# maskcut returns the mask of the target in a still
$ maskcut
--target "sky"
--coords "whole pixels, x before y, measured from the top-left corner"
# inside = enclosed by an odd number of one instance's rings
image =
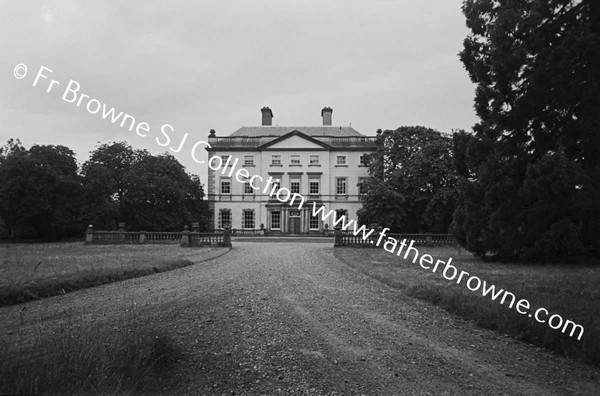
[[[190,153],[194,142],[206,140],[210,129],[215,129],[217,136],[226,136],[243,126],[261,125],[260,107],[269,106],[274,113],[273,126],[321,126],[321,108],[333,107],[333,125],[350,126],[366,135],[375,135],[377,129],[392,129],[409,125],[421,125],[450,133],[452,129],[470,129],[477,121],[473,108],[474,88],[457,55],[468,32],[460,7],[462,0],[289,1],[285,0],[189,1],[0,1],[0,147],[10,138],[19,138],[27,148],[34,144],[64,145],[74,150],[81,165],[98,144],[125,140],[135,148],[146,149],[155,154],[167,151],[160,128],[167,123],[174,150],[187,132],[188,137],[181,151],[172,153],[191,172],[206,180],[206,165],[195,164]],[[102,110],[95,114],[97,103],[135,117],[136,123],[147,122],[149,131],[140,130],[139,134],[101,117]],[[77,81],[81,89],[62,98],[71,80]],[[41,69],[43,75],[33,84]]]

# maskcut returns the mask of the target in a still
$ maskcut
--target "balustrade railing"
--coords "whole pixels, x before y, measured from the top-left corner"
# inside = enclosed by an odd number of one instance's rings
[[[207,232],[200,232],[195,228],[191,232],[186,225],[183,232],[166,232],[126,231],[122,230],[116,231],[97,231],[93,229],[93,226],[89,226],[86,232],[86,244],[179,244],[183,247],[214,246],[231,246],[231,230],[214,230]]]
[[[379,246],[384,244],[388,237],[401,241],[405,239],[408,241],[414,241],[414,246],[433,246],[456,245],[457,243],[454,237],[450,234],[427,234],[405,233],[390,233],[383,236]],[[380,236],[380,232],[374,232],[367,238],[363,240],[362,233],[355,235],[350,231],[334,230],[335,238],[334,246],[351,246],[372,247],[376,247]]]

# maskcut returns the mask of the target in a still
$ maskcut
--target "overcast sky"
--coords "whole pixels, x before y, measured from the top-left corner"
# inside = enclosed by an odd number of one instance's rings
[[[62,144],[74,150],[82,163],[98,143],[125,140],[137,148],[145,148],[155,154],[166,150],[155,142],[162,124],[170,124],[176,129],[171,135],[175,145],[186,131],[191,142],[205,140],[211,127],[222,137],[243,126],[260,125],[260,107],[269,106],[274,112],[273,124],[283,126],[321,125],[320,110],[325,106],[333,107],[333,125],[349,125],[367,135],[374,135],[377,128],[392,129],[405,125],[422,125],[444,131],[458,128],[469,129],[476,121],[473,106],[474,88],[457,56],[467,31],[459,0],[295,1],[272,0],[218,1],[0,1],[0,146],[11,137],[19,138],[27,148],[33,144]],[[78,82],[83,93],[151,125],[148,137],[141,137],[88,112],[84,100],[79,108],[60,99],[70,79]],[[206,165],[195,165],[186,146],[176,157],[194,173],[200,174],[205,182]],[[53,70],[34,87],[32,83],[41,65]],[[23,79],[13,77],[16,64],[25,64],[29,69]],[[49,93],[45,93],[51,79],[59,81]]]

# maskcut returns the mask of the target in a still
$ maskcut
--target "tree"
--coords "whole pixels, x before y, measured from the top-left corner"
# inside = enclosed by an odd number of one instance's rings
[[[456,179],[452,159],[452,140],[431,129],[423,127],[402,127],[393,131],[387,130],[378,134],[376,152],[369,156],[369,173],[371,177],[365,183],[366,193],[363,199],[363,206],[358,214],[359,222],[366,224],[375,224],[389,227],[392,231],[403,232],[447,232],[455,206],[456,194],[455,185]]]
[[[126,197],[122,204],[126,212],[130,214],[128,221],[137,228],[148,230],[175,230],[180,231],[184,225],[199,222],[204,229],[208,224],[208,209],[207,202],[203,200],[204,192],[198,177],[188,174],[180,163],[171,154],[162,154],[164,155],[143,157],[134,167],[134,172],[138,177],[131,179],[130,193]]]
[[[80,217],[81,213],[81,190],[77,172],[77,163],[73,152],[65,146],[48,145],[44,146],[34,145],[28,150],[11,140],[8,144],[9,150],[4,150],[0,164],[0,213],[10,237],[15,238],[31,237],[49,239],[56,239],[81,233]]]
[[[126,222],[130,219],[125,205],[120,204],[125,200],[133,180],[138,177],[134,171],[134,167],[142,158],[150,156],[150,153],[144,150],[135,150],[125,142],[114,142],[110,144],[104,144],[95,149],[86,163],[82,166],[83,184],[86,205],[84,210],[86,223],[91,224],[100,229],[116,229],[119,222]]]
[[[190,225],[194,222],[199,222],[203,228],[208,224],[208,204],[203,200],[204,192],[198,177],[187,173],[184,168],[173,156],[166,154],[155,156],[144,150],[135,150],[125,142],[116,142],[102,145],[95,150],[83,167],[84,187],[86,198],[86,222],[100,228],[115,228],[119,222],[124,222],[133,229],[172,231],[180,231],[185,224]]]
[[[501,258],[543,259],[587,253],[600,254],[600,245],[597,235],[600,230],[600,195],[598,186],[600,178],[600,54],[600,5],[597,1],[545,0],[518,1],[466,0],[462,6],[471,32],[464,42],[464,48],[460,55],[472,81],[476,84],[475,109],[481,120],[474,128],[474,135],[457,135],[454,140],[454,155],[459,176],[459,203],[454,218],[454,231],[465,246],[479,255],[491,255]]]
[[[4,146],[0,148],[0,163],[6,158],[10,155],[15,153],[17,152],[26,151],[21,142],[19,139],[10,138]]]

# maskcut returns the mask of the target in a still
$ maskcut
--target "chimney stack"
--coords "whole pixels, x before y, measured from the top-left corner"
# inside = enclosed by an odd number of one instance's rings
[[[324,107],[321,112],[322,117],[323,121],[323,126],[331,126],[332,124],[332,114],[333,110],[332,109],[328,107]]]
[[[261,109],[262,115],[262,126],[271,126],[272,124],[273,113],[269,107],[264,107]]]

